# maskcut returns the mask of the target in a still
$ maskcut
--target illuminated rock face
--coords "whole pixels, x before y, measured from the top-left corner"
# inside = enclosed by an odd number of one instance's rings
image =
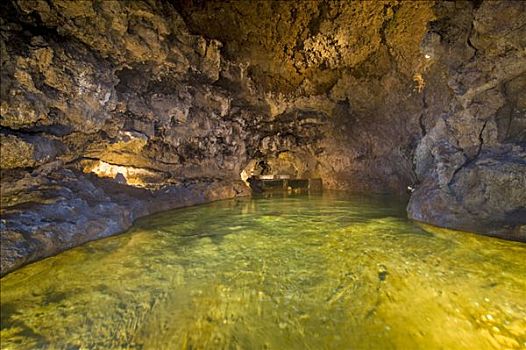
[[[525,241],[526,165],[525,69],[525,2],[515,2],[309,2],[219,2],[152,0],[127,2],[21,1],[2,1],[0,49],[2,58],[0,111],[2,188],[2,274],[28,262],[87,241],[125,230],[136,217],[164,209],[248,193],[240,177],[260,163],[268,174],[284,174],[293,177],[322,177],[325,188],[367,192],[405,193],[407,186],[415,187],[408,208],[410,217],[422,221]]]
[[[439,84],[434,82],[423,92],[426,103],[421,119],[426,131],[415,151],[415,169],[419,183],[409,202],[408,211],[411,218],[447,227],[453,227],[526,242],[526,97],[524,93],[526,86],[526,3],[484,1],[474,10],[470,4],[439,4],[436,8],[438,19],[431,25],[421,47],[436,62],[430,67],[428,75],[433,79],[443,76],[443,82]]]

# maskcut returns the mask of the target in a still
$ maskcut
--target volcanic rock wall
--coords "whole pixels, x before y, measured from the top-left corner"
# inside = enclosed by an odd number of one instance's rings
[[[526,183],[525,158],[526,126],[524,91],[525,83],[525,2],[459,2],[451,3],[380,1],[346,2],[324,1],[102,1],[22,0],[1,2],[1,99],[0,104],[2,273],[89,240],[123,231],[138,217],[159,210],[248,194],[240,176],[255,170],[301,177],[323,177],[325,187],[364,192],[403,193],[409,185],[416,188],[409,205],[409,216],[418,220],[526,241],[525,228]]]
[[[2,99],[1,103],[2,181],[2,273],[23,264],[93,239],[120,232],[128,227],[136,217],[160,210],[248,193],[239,179],[241,163],[246,157],[246,140],[252,141],[243,125],[257,120],[250,110],[236,112],[232,93],[212,84],[219,79],[222,65],[219,42],[188,34],[183,22],[171,5],[161,2],[22,1],[2,4]]]
[[[420,43],[427,30],[427,24],[434,16],[432,2],[363,1],[348,2],[340,1],[173,1],[192,31],[223,42],[223,53],[231,60],[248,64],[247,73],[270,106],[270,113],[277,114],[300,109],[328,115],[329,126],[319,149],[314,152],[317,165],[316,173],[322,177],[326,187],[364,192],[404,192],[407,186],[417,181],[412,164],[412,153],[421,134],[418,118],[423,108],[421,77],[428,63],[420,50]]]
[[[177,6],[192,30],[223,41],[226,57],[250,63],[250,77],[271,94],[282,108],[293,108],[294,103],[325,112],[332,117],[331,137],[323,143],[325,147],[317,156],[325,183],[331,187],[356,191],[380,191],[401,192],[408,186],[415,190],[407,209],[411,218],[442,226],[479,232],[511,239],[526,240],[526,99],[526,2],[517,1],[402,2],[398,1],[314,2],[226,2],[186,1]]]
[[[486,1],[475,3],[439,3],[435,8],[437,19],[430,23],[428,32],[422,43],[422,51],[434,62],[423,78],[430,81],[423,92],[424,107],[421,119],[425,135],[419,143],[415,153],[415,169],[419,182],[408,206],[409,216],[414,219],[444,226],[526,241],[526,3],[519,1]]]

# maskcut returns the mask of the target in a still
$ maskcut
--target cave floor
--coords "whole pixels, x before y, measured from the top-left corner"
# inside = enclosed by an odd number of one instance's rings
[[[322,195],[277,195],[221,201],[199,206],[169,211],[141,219],[125,234],[92,242],[24,267],[1,279],[1,349],[70,348],[108,349],[170,349],[174,348],[211,349],[495,349],[503,348],[518,349],[526,347],[526,268],[524,261],[526,244],[419,225],[406,219],[404,203],[390,197],[352,196],[327,192]]]

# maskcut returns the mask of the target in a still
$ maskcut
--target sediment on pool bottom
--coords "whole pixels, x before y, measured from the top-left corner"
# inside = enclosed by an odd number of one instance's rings
[[[173,347],[303,349],[307,347],[407,349],[476,349],[523,348],[526,341],[526,303],[524,299],[526,268],[523,263],[526,247],[520,243],[497,240],[468,233],[417,225],[405,218],[403,204],[387,197],[349,197],[327,193],[323,195],[285,196],[220,202],[158,214],[141,220],[126,234],[90,243],[25,267],[1,279],[2,297],[2,347],[19,349],[80,347],[93,348],[131,348],[156,349]]]

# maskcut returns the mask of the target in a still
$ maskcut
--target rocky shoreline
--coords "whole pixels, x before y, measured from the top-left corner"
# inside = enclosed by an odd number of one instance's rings
[[[136,219],[161,211],[211,202],[212,201],[250,195],[248,189],[242,181],[223,181],[219,179],[212,179],[196,181],[187,180],[178,184],[166,184],[155,189],[139,188],[117,183],[111,179],[99,178],[91,174],[83,174],[73,169],[64,168],[49,174],[39,174],[29,179],[21,180],[5,191],[2,197],[11,199],[11,204],[2,208],[0,226],[2,237],[0,260],[0,273],[3,275],[24,265],[55,254],[90,241],[121,233],[128,229]],[[24,181],[32,181],[31,192],[26,193]]]

